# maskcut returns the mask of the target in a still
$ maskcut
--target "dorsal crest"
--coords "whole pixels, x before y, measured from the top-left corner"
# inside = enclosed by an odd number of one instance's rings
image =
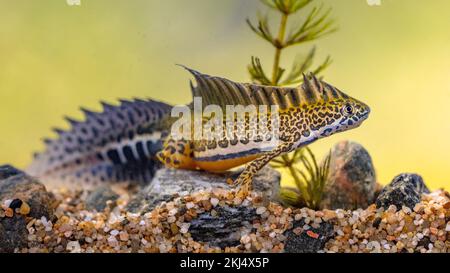
[[[278,105],[281,110],[289,108],[312,104],[323,101],[325,102],[333,99],[344,98],[348,98],[348,96],[334,87],[317,78],[313,73],[304,76],[304,80],[303,84],[295,88],[287,87],[280,87],[259,85],[250,83],[239,83],[220,77],[206,75],[192,69],[182,66],[186,69],[194,76],[196,83],[196,87],[191,81],[191,88],[193,97],[201,97],[203,100],[203,107],[213,104],[221,106],[223,110],[228,105]]]
[[[339,98],[346,99],[350,97],[344,93],[333,86],[319,79],[312,73],[308,75],[303,75],[304,81],[303,79],[303,84],[299,88],[299,92],[303,92],[308,103],[313,103],[321,101],[325,102],[336,99],[341,99]]]

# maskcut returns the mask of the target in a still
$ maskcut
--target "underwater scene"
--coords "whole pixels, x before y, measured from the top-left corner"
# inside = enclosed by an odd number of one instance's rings
[[[426,1],[412,0],[169,0],[42,0],[0,0],[0,253],[201,253],[286,253],[450,253],[450,141],[450,87],[448,80],[450,69],[450,2],[441,0]],[[187,256],[176,263],[179,269],[211,269],[221,266],[216,260],[192,260]],[[264,268],[272,256],[249,259],[242,255],[241,268]]]

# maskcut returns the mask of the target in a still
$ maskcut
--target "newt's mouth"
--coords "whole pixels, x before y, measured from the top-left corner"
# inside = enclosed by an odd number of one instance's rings
[[[358,118],[362,121],[367,119],[368,118],[370,113],[370,109],[367,110],[367,111],[362,114],[358,114]]]
[[[370,111],[367,112],[361,116],[361,119],[364,120],[368,118],[370,113]]]

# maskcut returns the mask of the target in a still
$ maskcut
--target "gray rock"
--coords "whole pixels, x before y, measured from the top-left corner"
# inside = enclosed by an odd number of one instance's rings
[[[4,179],[0,179],[0,201],[2,202],[8,199],[19,199],[29,205],[31,210],[28,216],[35,218],[40,218],[44,216],[48,219],[53,219],[54,206],[56,201],[53,194],[47,191],[45,186],[37,180],[16,169],[12,172],[11,166],[2,166],[0,169],[0,177],[5,177]]]
[[[415,205],[421,201],[421,196],[425,193],[429,193],[429,190],[425,184],[421,176],[416,174],[404,173],[406,174],[401,174],[394,178],[392,182],[384,188],[376,199],[376,204],[378,208],[382,207],[386,209],[391,205],[395,205],[399,209],[405,206],[413,209]]]
[[[127,207],[128,211],[145,213],[151,210],[161,202],[173,200],[174,196],[188,194],[202,189],[213,188],[217,188],[232,189],[227,183],[227,178],[235,178],[241,173],[237,171],[220,174],[214,174],[206,172],[174,169],[168,169],[164,168],[157,171],[153,180],[150,185],[145,188],[140,192],[130,201]],[[263,197],[263,202],[274,201],[278,201],[278,196],[280,184],[280,173],[267,165],[253,178],[253,190],[262,193]]]
[[[297,228],[302,228],[305,224],[304,219],[294,222],[293,228],[285,232],[284,234],[286,237],[285,252],[290,253],[316,253],[321,250],[323,250],[327,241],[334,237],[334,227],[332,223],[326,222],[322,222],[318,228],[312,228],[308,230],[302,230],[297,235],[293,230]],[[315,233],[313,236],[308,235],[308,231]],[[317,238],[314,237],[317,236]]]
[[[26,228],[26,223],[25,218],[19,215],[14,215],[14,217],[10,218],[5,217],[0,219],[0,253],[5,252],[11,253],[17,248],[27,247],[27,240],[28,232]]]
[[[107,201],[116,201],[119,197],[119,195],[112,190],[109,186],[106,185],[104,186],[99,187],[93,191],[86,197],[86,202],[85,202],[87,210],[95,210],[99,212],[103,211],[106,207],[107,205]]]
[[[17,175],[22,173],[23,172],[10,165],[3,165],[1,166],[0,167],[0,180],[3,180],[11,176]]]
[[[224,207],[218,206],[216,208],[217,216],[212,216],[210,212],[206,212],[201,214],[196,218],[192,220],[189,230],[190,234],[195,241],[204,242],[208,243],[212,246],[217,246],[221,248],[236,246],[240,244],[241,232],[246,228],[249,232],[252,228],[252,221],[259,217],[256,213],[256,209],[249,207]]]
[[[8,165],[6,166],[0,166],[0,201],[2,204],[5,200],[12,199],[19,199],[30,206],[30,212],[28,216],[35,218],[40,218],[44,215],[47,219],[52,220],[54,216],[54,211],[55,199],[52,193],[47,192],[45,186],[38,181],[19,170]],[[26,222],[24,216],[15,214],[12,218],[6,217],[0,219],[0,252],[12,252],[16,248],[26,246],[27,242],[27,237]]]
[[[330,171],[328,179],[328,183],[325,188],[321,207],[329,209],[343,209],[352,210],[360,208],[365,208],[372,204],[374,200],[377,187],[375,171],[370,155],[364,147],[356,143],[347,141],[343,141],[335,145],[332,150],[330,164]]]

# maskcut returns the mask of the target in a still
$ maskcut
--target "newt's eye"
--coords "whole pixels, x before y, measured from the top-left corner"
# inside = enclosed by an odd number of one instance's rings
[[[346,115],[352,115],[354,111],[354,107],[350,104],[346,104],[343,108],[343,113]]]

